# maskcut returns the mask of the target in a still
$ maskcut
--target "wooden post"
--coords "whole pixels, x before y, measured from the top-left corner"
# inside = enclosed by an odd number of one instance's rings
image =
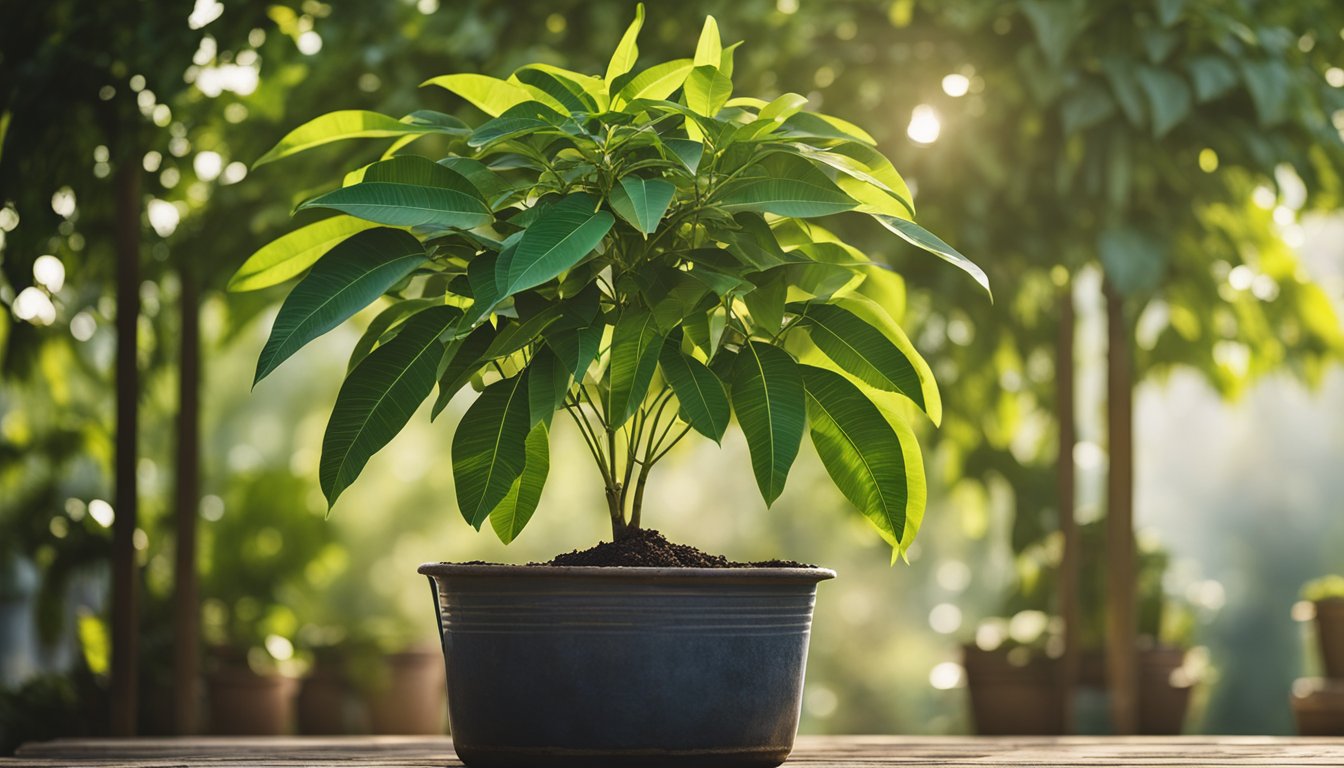
[[[1075,313],[1071,281],[1066,281],[1060,290],[1059,321],[1055,378],[1058,422],[1057,501],[1059,508],[1059,526],[1063,541],[1059,581],[1059,609],[1064,629],[1059,685],[1060,691],[1061,721],[1065,735],[1075,731],[1073,697],[1077,687],[1080,663],[1079,556],[1080,539],[1075,513],[1075,467],[1073,451],[1076,440],[1076,424],[1074,382]]]
[[[1133,422],[1132,415],[1133,381],[1130,352],[1130,331],[1122,298],[1108,281],[1104,287],[1107,310],[1107,414],[1109,447],[1108,498],[1106,521],[1106,590],[1107,598],[1106,665],[1113,729],[1117,735],[1134,734],[1137,729],[1137,647],[1136,547],[1133,526]]]
[[[134,736],[136,729],[138,703],[138,568],[134,540],[138,523],[136,470],[139,381],[138,370],[138,328],[140,280],[140,236],[141,228],[140,165],[134,153],[122,152],[115,178],[116,316],[116,405],[114,477],[115,482],[112,563],[112,579],[110,733],[115,736]]]
[[[179,374],[175,502],[176,541],[173,620],[174,624],[173,694],[174,700],[174,732],[179,735],[190,735],[198,730],[198,684],[200,669],[200,644],[197,560],[197,524],[200,492],[199,479],[199,420],[200,346],[199,318],[200,290],[198,270],[187,258],[181,268]]]

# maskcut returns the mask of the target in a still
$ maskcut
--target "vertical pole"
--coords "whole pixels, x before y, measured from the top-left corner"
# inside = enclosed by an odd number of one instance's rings
[[[1130,352],[1130,333],[1122,299],[1108,281],[1105,286],[1108,343],[1107,358],[1107,412],[1109,448],[1108,503],[1106,520],[1107,670],[1113,728],[1117,735],[1133,734],[1137,729],[1137,648],[1136,548],[1133,527],[1133,422],[1132,415],[1133,381]]]
[[[1064,624],[1063,649],[1060,672],[1061,722],[1065,735],[1075,731],[1073,698],[1077,687],[1080,663],[1079,556],[1080,539],[1075,513],[1075,468],[1073,449],[1076,442],[1076,417],[1074,383],[1075,366],[1074,361],[1075,313],[1071,281],[1066,281],[1060,291],[1059,325],[1057,342],[1056,387],[1058,433],[1057,500],[1059,507],[1059,525],[1063,540],[1059,585],[1059,611]]]
[[[177,434],[175,505],[176,539],[175,554],[173,691],[176,735],[194,734],[198,727],[198,683],[200,662],[197,557],[197,515],[199,503],[199,414],[200,348],[199,320],[200,288],[196,267],[187,259],[179,271],[181,281],[179,378]]]
[[[112,627],[110,733],[114,736],[134,736],[136,729],[138,702],[138,572],[134,536],[138,523],[136,469],[139,380],[137,359],[140,276],[140,165],[132,153],[123,153],[117,168],[115,181],[116,313],[116,408],[114,478],[115,483],[112,564]]]

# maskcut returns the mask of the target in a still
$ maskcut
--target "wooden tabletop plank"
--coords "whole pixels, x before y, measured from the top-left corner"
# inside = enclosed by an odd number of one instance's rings
[[[1025,766],[1227,766],[1344,766],[1344,739],[1253,737],[1096,738],[839,736],[801,736],[785,768],[867,768]],[[406,768],[460,768],[448,738],[404,737],[330,737],[208,738],[67,739],[24,745],[14,759],[0,759],[0,767],[86,766],[91,768],[227,768],[244,765],[283,768],[306,766],[400,766]]]

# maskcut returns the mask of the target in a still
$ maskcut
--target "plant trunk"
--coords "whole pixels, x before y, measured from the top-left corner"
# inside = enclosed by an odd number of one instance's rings
[[[115,490],[115,518],[113,523],[110,732],[113,736],[127,737],[135,735],[138,706],[138,573],[134,540],[138,523],[136,473],[139,378],[138,373],[138,329],[140,278],[140,167],[133,153],[123,151],[115,177],[116,287],[116,336],[117,340],[115,389],[116,407],[114,476]]]
[[[1056,378],[1057,417],[1058,421],[1057,500],[1059,507],[1059,524],[1063,542],[1063,550],[1060,567],[1059,608],[1064,625],[1063,652],[1061,659],[1059,683],[1062,731],[1066,734],[1075,731],[1073,697],[1078,682],[1080,621],[1079,598],[1079,532],[1075,515],[1075,468],[1073,449],[1076,442],[1076,423],[1074,389],[1074,358],[1075,318],[1072,284],[1069,280],[1060,289],[1059,325],[1057,343]]]
[[[178,735],[194,734],[198,728],[198,685],[200,666],[198,584],[196,565],[199,495],[199,420],[200,344],[199,321],[200,286],[196,268],[188,259],[179,271],[182,286],[180,304],[179,405],[177,424],[177,459],[175,498],[176,548],[175,552],[173,696],[175,717],[174,732]]]
[[[1130,335],[1123,299],[1108,281],[1105,285],[1107,316],[1107,414],[1109,449],[1108,498],[1106,522],[1107,670],[1113,729],[1117,735],[1133,734],[1137,731],[1138,677],[1136,651],[1137,626],[1136,555],[1133,528],[1133,434],[1132,410],[1133,382],[1130,353]]]

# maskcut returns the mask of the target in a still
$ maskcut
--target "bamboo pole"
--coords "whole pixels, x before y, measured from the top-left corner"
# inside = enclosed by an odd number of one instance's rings
[[[180,314],[179,393],[177,432],[175,504],[176,539],[173,606],[174,644],[173,670],[174,730],[177,735],[188,735],[198,732],[198,683],[200,671],[200,643],[197,560],[197,525],[200,491],[199,479],[200,343],[199,320],[200,287],[196,268],[188,260],[179,271],[181,281]]]
[[[1137,647],[1136,549],[1133,527],[1133,378],[1130,354],[1130,332],[1122,299],[1108,281],[1105,285],[1107,316],[1107,414],[1109,447],[1108,504],[1106,519],[1106,571],[1107,623],[1106,664],[1113,730],[1118,735],[1134,734],[1137,729]]]
[[[116,317],[116,408],[114,476],[115,481],[112,562],[112,580],[110,732],[113,736],[134,736],[136,729],[138,702],[138,570],[134,540],[138,523],[136,470],[139,380],[137,354],[140,280],[140,168],[132,153],[123,153],[115,177]]]
[[[1059,321],[1056,362],[1056,390],[1058,426],[1057,501],[1059,508],[1059,526],[1063,541],[1059,583],[1059,609],[1064,629],[1059,685],[1060,693],[1061,721],[1065,735],[1076,731],[1073,695],[1078,683],[1080,660],[1079,632],[1080,628],[1079,591],[1079,534],[1075,513],[1075,468],[1073,449],[1076,442],[1076,422],[1074,370],[1075,313],[1071,281],[1066,281],[1060,290]]]

